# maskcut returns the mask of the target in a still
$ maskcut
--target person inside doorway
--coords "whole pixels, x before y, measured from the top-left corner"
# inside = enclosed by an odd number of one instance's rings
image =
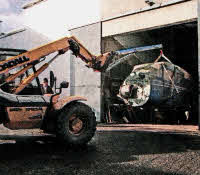
[[[52,89],[48,84],[48,79],[46,78],[43,79],[42,89],[42,93],[45,94],[53,94],[53,90]]]

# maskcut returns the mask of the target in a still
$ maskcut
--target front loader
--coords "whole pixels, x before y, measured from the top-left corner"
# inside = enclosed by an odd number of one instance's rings
[[[157,45],[149,47],[144,47],[133,49],[129,49],[107,53],[97,56],[91,54],[74,36],[70,37],[66,37],[39,47],[29,51],[13,49],[0,49],[0,56],[14,56],[0,61],[0,123],[10,129],[28,129],[39,128],[48,133],[55,134],[60,141],[65,144],[78,145],[86,144],[94,136],[96,128],[96,118],[92,109],[87,105],[79,101],[86,101],[86,98],[78,96],[65,96],[61,98],[60,94],[61,94],[63,88],[68,88],[69,83],[64,80],[56,90],[55,88],[55,94],[43,94],[41,88],[38,76],[57,58],[69,50],[71,50],[75,56],[85,62],[87,67],[91,68],[95,71],[104,72],[108,71],[113,67],[122,62],[123,58],[119,59],[116,63],[113,62],[113,58],[119,55],[125,55],[148,50],[161,49],[162,45]],[[57,53],[55,56],[38,68],[36,70],[36,66],[47,58],[45,57],[52,53]],[[52,72],[50,75],[50,83],[52,87],[56,79],[55,78]]]
[[[68,96],[60,97],[63,88],[68,88],[69,83],[65,81],[62,82],[59,87],[55,89],[55,94],[42,94],[41,85],[38,76],[58,57],[70,49],[77,56],[87,63],[87,67],[92,65],[93,55],[88,52],[79,42],[78,40],[73,37],[66,37],[48,44],[29,51],[14,49],[0,49],[0,58],[7,56],[8,58],[0,61],[0,123],[10,129],[28,129],[41,128],[45,133],[55,134],[59,140],[64,144],[68,144],[77,146],[85,144],[94,136],[96,128],[96,119],[95,114],[89,106],[81,102],[87,100],[86,98],[78,96]],[[57,54],[46,63],[43,64],[40,68],[36,69],[36,65],[45,60],[46,56],[57,51]],[[56,79],[52,72],[50,72],[50,83],[52,87]],[[10,58],[9,56],[14,56],[12,55],[17,55]]]
[[[105,71],[115,54],[114,52],[105,53],[105,54],[97,56],[91,54],[74,36],[70,37],[66,37],[39,47],[28,51],[16,49],[10,49],[0,48],[0,58],[7,56],[10,58],[1,60],[0,63],[0,124],[1,124],[10,129],[28,129],[41,128],[45,133],[55,134],[59,140],[63,143],[77,146],[85,144],[94,136],[96,128],[96,118],[92,109],[87,105],[79,101],[86,101],[86,98],[78,96],[68,96],[60,97],[63,88],[68,88],[69,83],[64,80],[56,90],[55,94],[42,94],[41,86],[38,77],[43,71],[47,69],[50,64],[61,55],[70,50],[72,51],[74,55],[86,63],[87,67],[100,72]],[[38,68],[38,64],[45,60],[48,55],[53,53],[57,53],[55,56]],[[50,84],[54,84],[54,76],[51,72],[50,80]]]

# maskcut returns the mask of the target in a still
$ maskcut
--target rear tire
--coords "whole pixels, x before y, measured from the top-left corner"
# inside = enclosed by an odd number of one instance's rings
[[[57,126],[57,136],[60,141],[65,144],[76,146],[79,146],[84,145],[90,141],[94,135],[96,130],[96,118],[94,113],[90,107],[82,103],[78,102],[77,102],[75,103],[74,103],[69,106],[65,107],[61,113],[58,117]]]

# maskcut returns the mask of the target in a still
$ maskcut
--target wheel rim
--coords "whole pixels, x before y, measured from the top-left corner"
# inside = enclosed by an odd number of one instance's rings
[[[72,115],[69,119],[69,132],[74,135],[79,135],[85,131],[87,127],[87,122],[85,121],[83,116],[78,116],[74,114],[75,115]]]

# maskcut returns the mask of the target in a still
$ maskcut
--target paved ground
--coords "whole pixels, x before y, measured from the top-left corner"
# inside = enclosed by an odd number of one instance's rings
[[[83,175],[96,174],[100,175],[107,174],[111,175],[118,174],[138,174],[145,175],[156,174],[165,175],[174,174],[178,175],[191,174],[200,174],[200,134],[193,126],[185,127],[189,130],[186,132],[179,130],[175,132],[171,132],[169,127],[165,126],[168,130],[161,130],[151,125],[137,126],[128,126],[135,129],[128,128],[125,126],[112,126],[115,130],[113,132],[111,126],[100,126],[99,126],[95,136],[88,145],[88,146],[79,150],[75,150],[64,148],[55,143],[54,137],[48,136],[41,136],[41,133],[36,130],[31,130],[25,133],[25,137],[22,136],[24,131],[13,132],[3,128],[1,133],[0,142],[0,175],[9,174],[29,174],[33,175],[42,174],[47,175],[56,174],[60,175],[69,174],[76,174]],[[150,127],[152,131],[144,129]],[[173,126],[177,128],[181,127]]]

